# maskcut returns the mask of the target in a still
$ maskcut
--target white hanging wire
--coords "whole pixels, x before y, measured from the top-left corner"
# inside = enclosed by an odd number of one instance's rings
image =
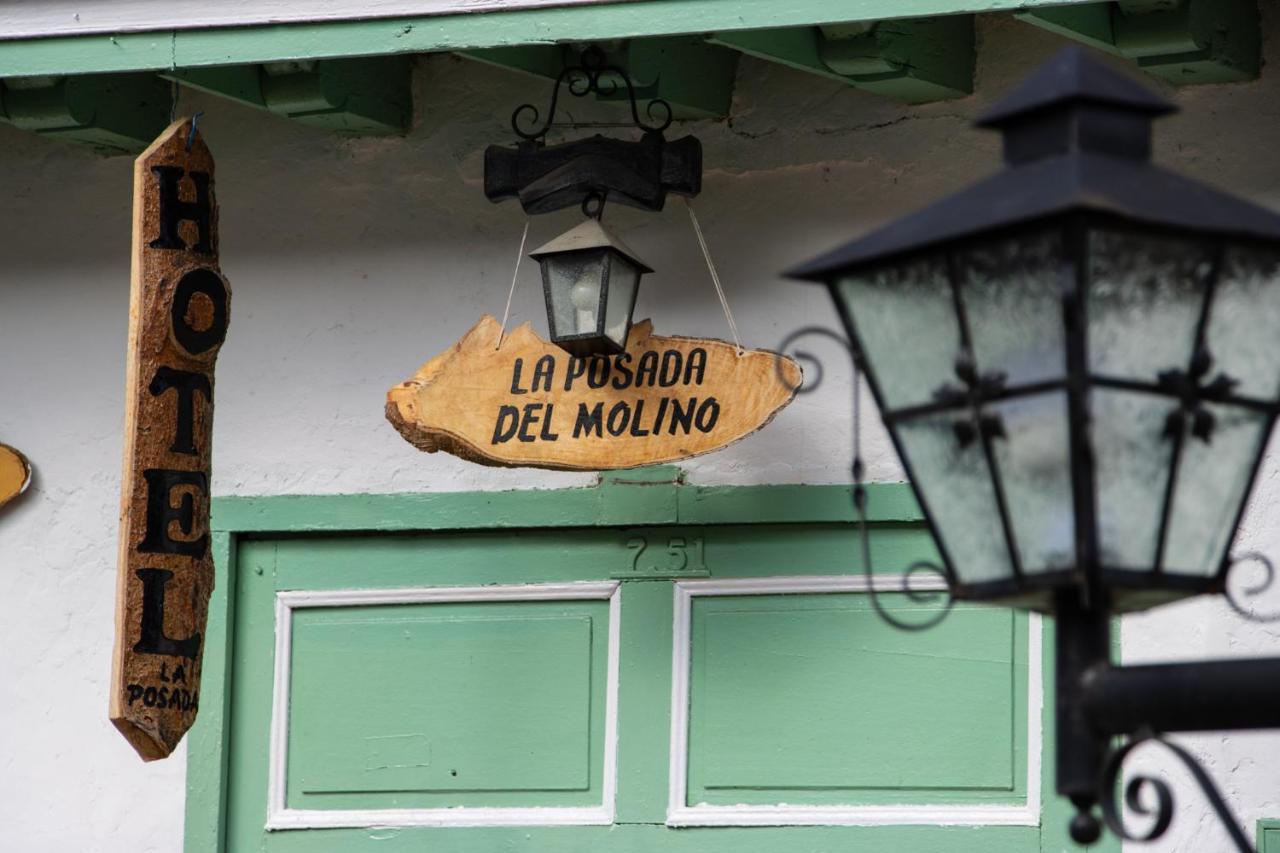
[[[703,254],[716,292],[722,307],[736,347],[740,356],[745,352],[741,343],[739,332],[723,288],[692,204],[687,197],[682,196],[696,236]]]
[[[500,349],[505,337],[505,328],[509,318],[514,292],[518,279],[518,275],[530,226],[530,218],[526,217],[512,278],[511,286],[501,322],[500,332],[497,345],[494,350]]]

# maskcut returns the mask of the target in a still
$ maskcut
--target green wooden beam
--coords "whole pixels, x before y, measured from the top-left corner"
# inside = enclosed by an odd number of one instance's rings
[[[139,153],[168,125],[171,107],[170,86],[149,73],[132,74],[29,78],[0,81],[0,121],[46,136],[89,146],[103,154]]]
[[[1020,19],[1113,54],[1133,60],[1143,70],[1177,85],[1234,82],[1257,78],[1260,67],[1261,40],[1256,0],[1118,0],[1059,9],[1039,9],[1016,13]]]
[[[716,118],[729,115],[738,53],[706,42],[699,36],[627,40],[601,45],[608,63],[624,70],[630,79],[639,100],[661,98],[671,104],[675,117],[683,119]],[[460,56],[548,79],[555,79],[564,68],[579,64],[582,45],[535,45],[457,52]],[[601,100],[626,100],[626,89],[620,83],[612,95],[601,96]]]
[[[841,81],[873,92],[910,103],[920,103],[964,96],[972,92],[975,56],[973,18],[970,14],[934,18],[895,20],[873,23],[829,25],[765,31],[725,31],[715,33],[710,40],[752,56]]]
[[[594,42],[643,37],[801,27],[902,17],[905,11],[919,17],[1018,10],[1078,4],[1084,0],[913,0],[909,5],[900,0],[732,0],[631,0],[624,2],[421,17],[163,31],[127,34],[0,40],[0,77],[204,67],[343,57],[419,53],[572,42]]]
[[[816,522],[851,523],[855,520],[850,485],[695,486],[667,478],[659,482],[645,481],[628,472],[605,472],[598,487],[524,491],[323,496],[215,497],[212,504],[211,531],[241,534],[265,534],[282,531],[328,533],[360,529],[383,531],[432,530],[466,530],[486,528],[548,528],[671,523],[673,502],[676,522],[683,524],[761,523],[780,524]],[[868,483],[868,520],[874,524],[913,524],[923,520],[909,485],[905,483]]]
[[[314,126],[345,134],[380,134],[405,132],[408,128],[412,113],[411,58],[403,56],[295,61],[238,66],[185,68],[160,72],[162,76],[188,86]]]

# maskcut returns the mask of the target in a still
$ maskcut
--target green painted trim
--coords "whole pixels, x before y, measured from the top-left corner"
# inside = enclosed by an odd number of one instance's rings
[[[89,146],[102,154],[139,153],[168,125],[172,99],[169,86],[149,73],[133,73],[0,81],[0,121],[45,136]]]
[[[878,24],[807,27],[766,31],[716,32],[709,41],[736,49],[751,56],[853,85],[871,92],[913,104],[965,96],[972,92],[976,52],[972,15],[956,15],[937,18],[882,22]]]
[[[1063,8],[1039,9],[1015,13],[1018,19],[1136,62],[1140,69],[1176,85],[1240,82],[1258,77],[1261,60],[1261,39],[1258,7],[1255,0],[1183,0],[1172,7],[1160,0],[1123,0]]]
[[[215,649],[204,661],[200,715],[189,737],[184,850],[191,851],[224,851],[229,747],[226,736],[234,651],[233,635],[237,545],[240,537],[273,534],[418,531],[713,524],[852,523],[851,487],[839,485],[699,486],[685,484],[683,471],[673,465],[652,467],[602,473],[598,485],[587,488],[499,492],[423,493],[375,495],[215,497],[212,502],[212,544],[217,577],[206,632],[206,650]],[[880,483],[868,485],[871,520],[878,523],[918,523],[922,519],[908,483]],[[648,774],[666,774],[665,752],[657,750]],[[652,716],[657,734],[666,737],[665,720],[657,711]],[[669,592],[655,584],[652,591],[670,606]],[[665,805],[655,800],[651,807],[659,811]],[[667,653],[659,643],[654,654]]]
[[[161,72],[159,76],[193,88],[310,125],[348,135],[404,133],[409,128],[413,105],[411,89],[411,59],[405,55],[282,63],[265,66],[257,65],[186,68]]]
[[[211,529],[219,533],[243,534],[371,531],[375,532],[597,526],[639,526],[660,524],[845,523],[854,521],[849,485],[695,486],[674,481],[652,482],[613,479],[607,474],[598,487],[576,489],[363,495],[234,497],[213,498]],[[877,523],[911,523],[923,520],[907,483],[878,483],[868,485],[870,521]]]
[[[185,805],[184,850],[222,851],[225,846],[225,826],[229,748],[225,738],[231,692],[229,662],[233,660],[232,636],[236,548],[235,536],[226,532],[213,532],[211,539],[211,548],[215,565],[215,594],[211,597],[205,635],[205,653],[202,663],[200,707],[196,722],[188,736],[187,756],[188,766]]]
[[[910,17],[1006,11],[1077,4],[1082,0],[914,0],[908,5],[899,0],[733,0],[635,0],[599,5],[316,24],[282,25],[0,41],[0,77],[170,69],[343,57],[472,50],[499,47],[808,26],[901,18],[908,9]]]
[[[1268,833],[1273,832],[1276,836],[1280,836],[1280,819],[1261,819],[1256,822],[1256,844],[1258,853],[1280,853],[1280,838],[1275,838],[1275,842],[1268,846]]]

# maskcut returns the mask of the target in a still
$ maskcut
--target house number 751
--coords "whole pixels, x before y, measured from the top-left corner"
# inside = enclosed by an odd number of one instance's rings
[[[626,541],[626,548],[631,552],[630,571],[615,573],[614,577],[655,577],[704,575],[709,574],[705,558],[705,539],[701,536],[692,537],[675,536],[651,542],[649,536],[633,536]]]

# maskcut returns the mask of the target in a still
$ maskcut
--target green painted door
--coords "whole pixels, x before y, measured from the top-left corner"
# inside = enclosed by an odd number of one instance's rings
[[[188,851],[521,851],[555,853],[930,851],[962,853],[1064,850],[1065,813],[1056,803],[1043,761],[1045,639],[1039,619],[996,608],[959,607],[937,628],[917,633],[897,632],[876,615],[862,579],[846,574],[854,541],[849,525],[828,523],[726,524],[444,530],[335,536],[326,534],[226,538],[226,623],[211,625],[209,656],[225,648],[226,691],[214,710],[202,703],[202,733],[192,746],[190,798],[218,798],[219,808],[188,804]],[[915,523],[879,525],[874,548],[886,571],[882,602],[902,619],[921,619],[929,609],[898,594],[893,570],[929,553],[927,534]],[[216,659],[205,670],[214,678],[225,671]]]

